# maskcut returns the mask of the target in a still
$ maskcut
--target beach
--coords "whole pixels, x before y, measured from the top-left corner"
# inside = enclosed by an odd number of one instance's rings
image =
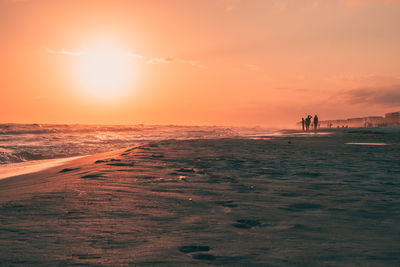
[[[397,132],[380,133],[373,131],[338,131],[330,134],[316,135],[292,135],[277,137],[235,138],[179,140],[162,140],[76,159],[67,163],[33,173],[0,180],[0,263],[4,265],[102,265],[148,266],[159,265],[172,266],[232,265],[271,266],[395,266],[399,264],[400,225],[399,136]],[[388,145],[367,145],[371,143],[384,143]]]
[[[400,267],[400,0],[266,0],[136,1],[0,0],[0,56],[2,64],[0,84],[0,266],[203,266]]]

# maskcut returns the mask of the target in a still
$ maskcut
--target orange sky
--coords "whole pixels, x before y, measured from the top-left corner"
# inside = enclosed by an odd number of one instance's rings
[[[72,0],[0,0],[0,122],[38,123],[173,124],[204,125],[239,125],[292,126],[305,114],[319,114],[320,120],[382,114],[400,109],[400,0],[195,0],[100,1]],[[101,99],[83,87],[79,80],[79,62],[82,53],[102,44],[112,44],[122,51],[132,66],[129,86],[123,92]]]

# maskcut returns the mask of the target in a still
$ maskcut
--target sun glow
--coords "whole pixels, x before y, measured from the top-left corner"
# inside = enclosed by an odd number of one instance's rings
[[[101,98],[99,99],[108,100],[111,98],[121,97],[128,90],[131,85],[134,74],[133,65],[130,57],[122,51],[110,46],[98,46],[79,55],[79,57],[76,68],[78,77],[79,87],[85,89],[90,97]]]

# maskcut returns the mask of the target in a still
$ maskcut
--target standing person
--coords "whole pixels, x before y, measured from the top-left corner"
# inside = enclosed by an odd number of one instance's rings
[[[308,131],[311,123],[311,120],[312,116],[310,115],[308,115],[305,121],[306,126],[306,130]]]
[[[317,130],[318,124],[318,116],[316,115],[315,114],[313,122],[314,124],[314,130]]]
[[[304,132],[305,128],[305,120],[306,119],[302,118],[302,129]]]

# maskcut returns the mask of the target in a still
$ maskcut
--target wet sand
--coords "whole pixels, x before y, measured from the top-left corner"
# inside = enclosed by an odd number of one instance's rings
[[[395,266],[400,264],[400,186],[399,139],[397,135],[347,133],[342,135],[324,135],[311,137],[286,137],[263,140],[255,139],[167,140],[81,158],[60,166],[0,181],[0,263],[6,265],[134,265],[141,266],[172,265],[311,266]],[[387,146],[357,146],[345,144],[351,142],[392,144]]]
[[[25,174],[37,172],[61,165],[76,159],[81,158],[81,156],[76,157],[62,158],[57,159],[39,160],[34,160],[25,162],[17,163],[13,163],[2,165],[0,165],[0,179],[4,179]]]

